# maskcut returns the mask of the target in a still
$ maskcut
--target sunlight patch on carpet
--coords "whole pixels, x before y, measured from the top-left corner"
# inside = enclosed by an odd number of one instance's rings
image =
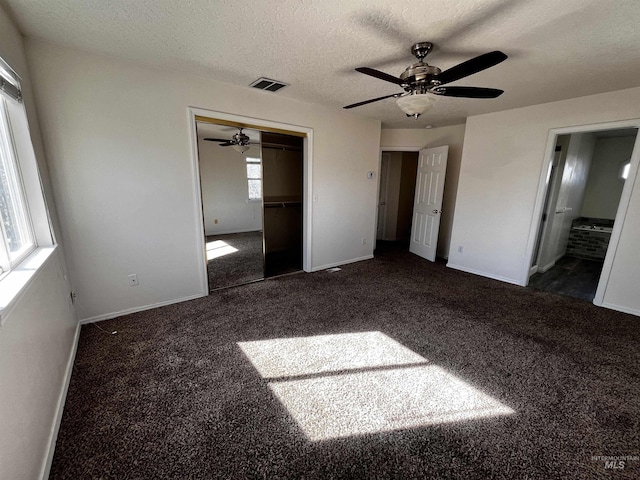
[[[370,332],[339,334],[245,342],[237,343],[263,378],[267,379],[324,373],[356,369],[426,363],[426,359],[382,333],[376,331]]]
[[[207,261],[208,261],[233,253],[237,252],[238,250],[227,243],[221,240],[214,240],[206,243],[206,251]]]
[[[291,381],[272,382],[268,386],[287,409],[309,439],[314,441],[467,420],[515,413],[511,409],[436,366],[429,365],[391,370],[373,371]]]
[[[239,342],[239,346],[263,378],[270,380],[269,387],[273,393],[287,409],[309,440],[318,441],[344,437],[512,414],[513,410],[436,365],[428,364],[427,360],[381,332],[363,332],[346,334],[277,339],[263,341]]]

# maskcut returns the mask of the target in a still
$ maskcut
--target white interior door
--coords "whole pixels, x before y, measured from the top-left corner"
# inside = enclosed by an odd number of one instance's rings
[[[419,155],[414,202],[413,218],[410,245],[410,251],[430,261],[435,261],[436,252],[442,205],[444,185],[448,152],[448,146],[438,147],[420,150]]]

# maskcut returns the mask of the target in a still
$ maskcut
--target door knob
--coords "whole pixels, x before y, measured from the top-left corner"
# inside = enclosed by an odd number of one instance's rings
[[[432,213],[436,214],[440,212],[436,209],[435,209],[431,211],[433,212]]]

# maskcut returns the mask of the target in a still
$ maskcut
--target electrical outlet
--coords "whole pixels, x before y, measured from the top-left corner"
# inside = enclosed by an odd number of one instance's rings
[[[366,238],[364,237],[362,237],[362,245],[366,245]]]
[[[129,286],[135,286],[139,285],[137,274],[131,274],[129,275],[128,276],[129,282]]]
[[[463,246],[459,245],[457,250],[459,254],[460,253],[463,253]]]

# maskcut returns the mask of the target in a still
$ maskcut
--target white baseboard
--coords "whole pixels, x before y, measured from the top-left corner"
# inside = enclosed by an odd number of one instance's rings
[[[79,324],[86,324],[106,320],[133,313],[135,313],[160,307],[173,304],[200,298],[208,295],[208,292],[165,301],[149,305],[134,307],[115,312],[100,315],[83,319],[80,320]]]
[[[520,286],[524,286],[518,281],[511,278],[505,277],[500,276],[488,273],[454,264],[449,262],[446,267],[457,270],[477,275],[496,280],[507,283],[514,284]]]
[[[374,259],[373,253],[369,255],[352,259],[324,265],[315,267],[313,267],[311,271],[314,272],[324,270],[335,267],[348,264],[366,260]]]
[[[640,316],[640,310],[626,307],[613,304],[604,302],[599,306],[606,308],[637,316]]]
[[[62,388],[58,400],[56,408],[56,413],[49,437],[49,445],[48,452],[43,465],[40,477],[43,480],[47,480],[50,474],[54,453],[63,413],[74,364],[78,345],[80,332],[80,324],[77,324],[72,347],[67,364],[66,371],[63,380]]]
[[[551,262],[541,267],[538,267],[537,271],[541,273],[544,273],[551,269],[551,268],[555,266],[556,260],[552,260]]]

